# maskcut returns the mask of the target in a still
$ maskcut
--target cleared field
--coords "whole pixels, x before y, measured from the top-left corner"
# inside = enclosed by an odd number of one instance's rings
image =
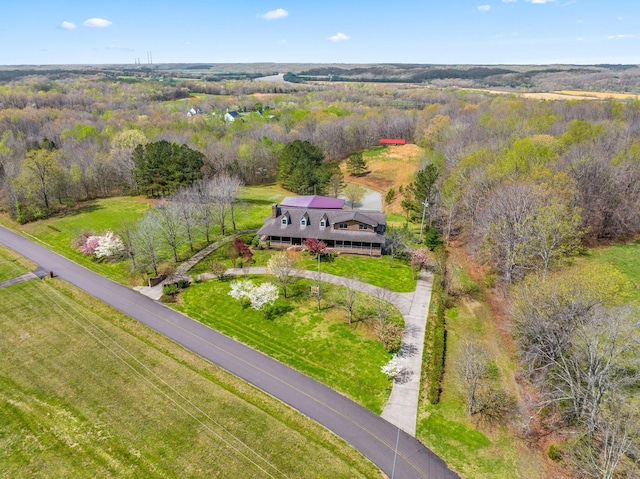
[[[381,147],[377,147],[363,153],[370,173],[360,177],[347,176],[345,163],[342,164],[345,179],[350,183],[359,184],[381,193],[383,198],[390,188],[394,188],[397,193],[399,186],[405,186],[413,181],[414,175],[418,168],[418,161],[424,150],[415,144]],[[390,205],[384,204],[384,210],[388,213],[401,213],[400,203],[402,196],[397,194],[395,199]]]
[[[0,477],[131,477],[245,477],[250,478],[311,477],[382,477],[377,468],[335,436],[292,410],[128,318],[99,303],[61,281],[32,281],[0,290],[0,349],[3,353],[0,357]]]
[[[501,95],[513,95],[525,98],[545,100],[603,100],[608,99],[631,100],[637,100],[640,96],[639,94],[629,93],[603,92],[596,92],[576,90],[561,90],[550,92],[526,92],[471,88],[459,88],[462,90],[475,91]]]

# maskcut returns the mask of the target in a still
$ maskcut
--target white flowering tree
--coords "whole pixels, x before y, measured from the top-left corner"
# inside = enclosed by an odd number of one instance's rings
[[[250,306],[254,309],[261,311],[270,306],[277,300],[279,295],[277,287],[271,283],[263,283],[259,285],[255,285],[251,280],[239,280],[231,283],[229,295],[238,300],[248,299],[250,303]]]
[[[401,358],[394,354],[387,364],[383,365],[381,368],[381,372],[386,375],[390,377],[394,378],[399,375],[404,368],[403,362]]]
[[[99,259],[103,258],[108,259],[115,258],[123,255],[125,248],[121,239],[111,231],[107,231],[104,235],[98,237],[98,243],[94,251],[94,255]]]

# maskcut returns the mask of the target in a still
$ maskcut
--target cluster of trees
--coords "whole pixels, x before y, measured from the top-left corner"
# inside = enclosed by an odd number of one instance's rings
[[[239,179],[225,174],[220,174],[208,180],[201,180],[180,189],[173,195],[155,206],[138,223],[124,223],[116,232],[124,244],[127,258],[131,260],[133,269],[146,271],[151,270],[157,277],[158,267],[168,252],[175,264],[179,261],[178,253],[181,245],[188,245],[191,251],[195,251],[195,243],[202,236],[207,243],[211,241],[215,227],[223,236],[227,229],[227,220],[231,219],[233,229],[236,230],[234,208],[242,183]]]
[[[278,179],[284,188],[302,195],[314,194],[321,195],[332,194],[337,197],[338,190],[343,181],[341,172],[338,163],[324,161],[324,155],[318,147],[306,141],[295,140],[282,148],[278,158]]]
[[[549,427],[567,426],[572,432],[567,454],[585,477],[613,477],[625,455],[637,453],[640,425],[635,397],[640,378],[640,317],[637,309],[623,300],[631,295],[621,274],[613,268],[605,268],[595,272],[572,268],[543,278],[531,276],[515,288],[513,306],[515,334],[521,353],[522,364],[530,382],[536,385],[540,395],[538,406],[541,410],[553,408],[559,412],[559,416],[548,416]]]

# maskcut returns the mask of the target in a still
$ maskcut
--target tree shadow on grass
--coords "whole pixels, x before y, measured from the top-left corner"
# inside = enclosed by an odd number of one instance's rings
[[[104,206],[96,203],[85,205],[80,207],[76,207],[64,210],[54,216],[55,217],[70,217],[77,216],[81,214],[92,213],[99,210],[104,209]]]

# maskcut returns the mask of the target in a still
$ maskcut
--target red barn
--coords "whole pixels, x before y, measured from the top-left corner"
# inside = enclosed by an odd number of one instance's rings
[[[402,139],[394,139],[384,138],[380,140],[380,144],[385,145],[402,145],[406,144],[406,140]]]

